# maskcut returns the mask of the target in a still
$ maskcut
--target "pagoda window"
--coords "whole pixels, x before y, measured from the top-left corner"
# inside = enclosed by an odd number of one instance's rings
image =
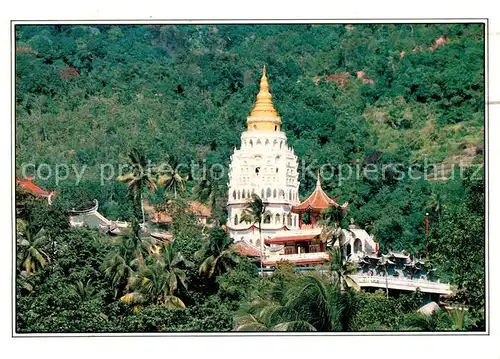
[[[282,221],[283,225],[285,225],[286,220],[286,216],[284,212],[283,214]]]
[[[262,189],[261,192],[261,198],[264,198],[264,189]]]
[[[272,194],[271,190],[269,187],[266,192],[266,198],[271,198]]]
[[[280,216],[278,212],[275,217],[275,222],[276,224],[280,224]]]
[[[264,219],[264,223],[269,224],[271,221],[271,217],[268,213],[267,215],[265,215]]]
[[[273,198],[276,198],[277,196],[277,191],[278,190],[274,189],[273,194]]]
[[[280,199],[284,199],[285,194],[283,190],[280,190],[279,193],[279,197]]]
[[[234,224],[237,225],[238,225],[238,215],[236,214],[234,218]]]
[[[291,214],[288,214],[287,218],[288,217],[287,223],[289,227],[290,226],[292,225],[292,218]]]
[[[253,142],[251,139],[249,142],[250,147],[253,148]]]
[[[277,131],[278,130],[278,126],[276,125],[275,124],[275,129],[273,130]]]
[[[283,141],[280,141],[280,150],[282,147]]]
[[[273,147],[276,147],[277,145],[277,140],[274,140],[273,143]]]
[[[297,219],[294,215],[293,221],[293,225],[296,226],[297,226]]]
[[[237,199],[240,199],[240,192],[238,189],[237,194]]]
[[[236,191],[233,191],[233,199],[236,199]]]
[[[270,145],[270,141],[267,139],[266,138],[265,145],[266,146]]]
[[[255,169],[255,173],[258,175],[260,171],[260,167],[256,167]]]
[[[242,199],[245,199],[246,198],[246,194],[244,189],[242,192]]]
[[[290,189],[289,191],[289,195],[288,196],[290,197],[288,197],[290,201],[292,198],[292,193]]]
[[[262,140],[258,139],[256,144],[257,146],[261,146],[261,141]]]

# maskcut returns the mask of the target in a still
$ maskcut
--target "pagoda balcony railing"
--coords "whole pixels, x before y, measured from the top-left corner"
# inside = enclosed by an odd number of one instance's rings
[[[266,259],[276,259],[293,262],[294,260],[309,259],[324,259],[328,261],[329,257],[328,253],[324,252],[313,252],[315,253],[311,253],[289,254],[272,254],[268,256],[266,256]]]
[[[351,275],[352,279],[361,287],[370,287],[385,288],[387,283],[389,289],[405,290],[414,291],[418,288],[423,292],[428,293],[451,294],[450,285],[446,283],[434,282],[429,280],[423,279],[395,278],[390,276],[372,275]]]

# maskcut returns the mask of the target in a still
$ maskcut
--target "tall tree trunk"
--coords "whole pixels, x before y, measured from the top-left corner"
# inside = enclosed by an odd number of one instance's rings
[[[144,212],[143,201],[141,197],[141,205],[142,221],[143,226],[145,223],[145,214]]]
[[[263,275],[263,259],[264,253],[263,248],[264,248],[262,240],[261,229],[261,221],[259,224],[259,234],[260,250],[261,254],[260,259],[260,270],[261,278]]]
[[[385,272],[386,280],[385,278],[386,286],[386,298],[390,297],[388,295],[388,275],[387,268],[385,268]]]

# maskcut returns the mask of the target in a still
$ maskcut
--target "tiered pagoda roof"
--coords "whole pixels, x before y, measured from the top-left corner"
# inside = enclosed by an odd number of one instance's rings
[[[314,212],[321,212],[325,210],[330,206],[339,207],[339,204],[330,198],[328,196],[322,189],[320,179],[318,174],[318,177],[316,187],[313,193],[303,202],[296,206],[292,207],[292,212],[297,213],[304,213],[309,211]]]

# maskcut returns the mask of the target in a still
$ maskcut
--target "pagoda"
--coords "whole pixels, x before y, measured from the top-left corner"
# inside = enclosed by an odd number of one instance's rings
[[[264,251],[263,244],[260,239],[259,228],[261,228],[262,240],[273,237],[284,230],[293,230],[299,228],[299,216],[291,211],[292,207],[299,204],[298,188],[299,189],[297,157],[287,143],[287,136],[281,129],[282,122],[274,106],[270,90],[265,66],[264,66],[255,105],[247,119],[247,130],[241,134],[241,147],[235,150],[230,158],[227,208],[228,212],[228,220],[226,225],[229,234],[236,242],[244,241]],[[263,201],[266,207],[267,214],[261,223],[250,223],[241,221],[242,215],[248,202],[252,199],[252,194],[257,194]]]

